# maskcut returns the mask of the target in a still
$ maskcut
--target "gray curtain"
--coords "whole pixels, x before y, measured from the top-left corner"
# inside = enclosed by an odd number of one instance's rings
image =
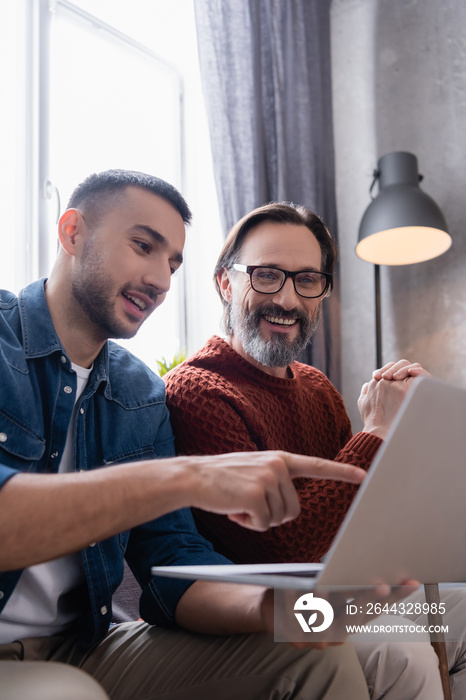
[[[194,0],[202,81],[208,117],[217,191],[225,234],[238,219],[253,208],[270,201],[291,201],[311,207],[325,220],[333,235],[337,236],[336,223],[330,61],[330,0]],[[321,368],[338,388],[340,384],[340,327],[338,282],[333,297],[324,301],[322,321],[310,347],[300,359]]]

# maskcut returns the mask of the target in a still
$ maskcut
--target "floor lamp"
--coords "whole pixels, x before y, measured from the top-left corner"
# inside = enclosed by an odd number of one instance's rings
[[[360,225],[359,241],[355,251],[359,257],[375,265],[376,360],[376,368],[383,367],[381,321],[380,274],[380,265],[403,265],[421,262],[437,257],[446,251],[452,245],[443,214],[434,201],[420,189],[419,184],[423,177],[418,174],[417,157],[407,152],[393,152],[380,157],[370,190],[370,194],[377,180],[379,185],[379,192],[365,211]],[[451,700],[448,666],[446,655],[444,636],[437,635],[434,639],[431,635],[431,643],[439,658],[439,666],[443,692],[445,700]],[[424,584],[426,599],[429,603],[439,603],[438,583]],[[438,624],[439,619],[433,620],[428,622]]]
[[[441,255],[450,247],[451,241],[444,216],[434,200],[420,189],[419,184],[423,177],[419,175],[416,155],[406,152],[393,152],[382,156],[379,160],[370,191],[378,180],[379,192],[367,208],[361,221],[356,252],[360,258],[375,265],[376,364],[378,369],[383,365],[382,348],[380,282],[380,265],[406,265],[425,261]]]

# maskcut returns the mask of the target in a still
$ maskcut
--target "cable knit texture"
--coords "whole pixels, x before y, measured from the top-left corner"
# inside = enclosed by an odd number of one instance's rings
[[[341,397],[325,375],[313,367],[295,361],[290,367],[293,376],[286,379],[273,377],[247,362],[222,339],[214,335],[200,351],[166,375],[167,400],[179,454],[216,454],[230,452],[279,449],[301,454],[313,455],[357,465],[367,469],[381,443],[380,438],[361,432],[352,437],[350,423]],[[237,563],[303,561],[319,561],[327,551],[357,490],[357,486],[335,481],[299,478],[295,480],[302,511],[294,521],[261,533],[245,529],[229,521],[226,517],[200,511],[194,511],[199,529],[214,545],[216,549]]]

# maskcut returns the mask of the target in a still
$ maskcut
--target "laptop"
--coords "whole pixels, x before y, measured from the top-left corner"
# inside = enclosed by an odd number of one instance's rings
[[[323,563],[315,564],[220,565],[152,567],[152,575],[258,584],[282,589],[311,590],[317,587],[371,586],[380,581],[395,585],[412,578],[424,583],[435,582],[466,582],[466,390],[434,378],[425,377],[416,379],[353,502]]]

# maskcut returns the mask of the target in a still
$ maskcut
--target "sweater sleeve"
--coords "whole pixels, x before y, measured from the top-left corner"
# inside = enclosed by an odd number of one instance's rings
[[[341,396],[325,375],[314,371],[312,383],[306,382],[307,387],[319,387],[320,393],[318,401],[320,406],[327,409],[326,420],[331,421],[333,438],[327,437],[333,449],[325,456],[337,462],[352,464],[367,470],[382,442],[381,438],[362,431],[352,435],[351,423]],[[321,434],[323,433],[323,426],[320,426]]]
[[[359,432],[348,440],[336,456],[334,461],[352,464],[367,470],[369,468],[376,453],[382,443],[382,439],[374,435],[363,432]]]

